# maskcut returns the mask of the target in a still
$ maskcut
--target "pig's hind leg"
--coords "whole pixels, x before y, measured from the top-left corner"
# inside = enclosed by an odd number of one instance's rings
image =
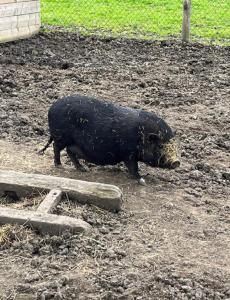
[[[59,167],[58,168],[62,167],[60,157],[60,153],[65,147],[66,146],[62,143],[56,140],[55,139],[53,144],[54,156],[54,163],[55,167]]]
[[[87,172],[88,171],[87,167],[83,165],[79,162],[79,158],[81,157],[81,153],[76,146],[70,146],[66,147],[66,149],[67,153],[75,168],[78,169],[83,172]]]

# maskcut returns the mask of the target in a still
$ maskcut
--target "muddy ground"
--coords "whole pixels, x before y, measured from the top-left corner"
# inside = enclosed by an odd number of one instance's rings
[[[115,184],[123,190],[124,196],[123,210],[116,215],[93,207],[79,205],[65,201],[58,206],[56,213],[83,218],[94,227],[90,234],[73,236],[67,233],[62,237],[42,236],[28,229],[16,228],[11,243],[0,248],[0,299],[69,299],[230,299],[230,153],[230,79],[230,47],[203,46],[198,44],[185,45],[175,42],[148,42],[107,39],[103,40],[92,37],[87,38],[65,33],[43,33],[31,39],[0,45],[0,169],[19,170]],[[169,124],[177,130],[181,148],[181,167],[172,171],[153,169],[141,165],[142,174],[149,173],[146,187],[140,186],[130,178],[123,166],[113,167],[92,167],[88,174],[75,171],[63,153],[64,170],[55,170],[52,161],[52,149],[48,150],[45,156],[40,157],[35,153],[46,141],[48,135],[47,124],[47,109],[58,97],[76,92],[99,97],[124,105],[156,112],[165,118]],[[2,204],[34,210],[40,199],[29,198],[17,203],[10,203],[5,199],[1,199]]]

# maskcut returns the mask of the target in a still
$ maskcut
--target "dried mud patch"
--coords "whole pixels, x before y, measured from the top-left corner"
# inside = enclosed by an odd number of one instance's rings
[[[93,231],[86,235],[71,235],[67,233],[61,237],[41,236],[25,228],[25,237],[13,240],[8,247],[0,247],[0,298],[5,299],[214,299],[230,299],[230,253],[229,249],[230,237],[229,167],[230,156],[229,99],[230,95],[229,78],[229,47],[215,47],[196,44],[184,45],[174,42],[143,42],[130,40],[86,38],[73,34],[56,33],[52,34],[41,34],[31,39],[0,45],[0,169],[39,173],[119,185],[124,194],[123,210],[117,215],[92,207],[72,203],[67,200],[59,204],[55,213],[84,219],[92,225]],[[47,112],[49,107],[58,97],[73,93],[92,95],[125,105],[154,111],[165,118],[171,126],[177,129],[182,151],[182,163],[180,168],[173,171],[154,169],[141,165],[142,174],[149,173],[146,187],[139,186],[129,177],[123,165],[115,167],[92,167],[87,175],[74,170],[64,152],[62,157],[64,170],[56,170],[53,166],[52,148],[41,158],[36,152],[45,143],[48,136],[47,123]],[[0,199],[1,204],[27,209],[34,209],[40,200],[32,197],[13,204]]]

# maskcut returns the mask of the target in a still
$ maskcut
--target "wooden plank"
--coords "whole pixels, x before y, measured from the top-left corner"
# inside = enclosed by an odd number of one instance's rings
[[[182,31],[182,40],[183,42],[187,42],[189,41],[190,33],[190,24],[191,6],[191,0],[184,0],[183,7],[183,14]]]
[[[58,235],[62,233],[67,230],[73,233],[83,232],[90,230],[91,226],[86,222],[82,220],[68,217],[69,216],[62,216],[40,212],[14,209],[8,207],[0,206],[0,225],[7,224],[15,224],[26,225],[31,227],[35,229],[44,234]]]
[[[58,188],[68,195],[69,199],[85,204],[91,204],[106,209],[110,211],[118,211],[121,209],[122,197],[122,192],[118,187],[111,185],[92,182],[88,182],[66,178],[35,174],[28,174],[19,172],[9,171],[0,171],[0,196],[4,194],[5,191],[15,191],[19,197],[28,195],[34,192],[49,191],[49,190]]]
[[[38,212],[51,213],[53,210],[57,205],[61,199],[62,197],[62,191],[58,189],[52,189],[41,203],[37,209]]]

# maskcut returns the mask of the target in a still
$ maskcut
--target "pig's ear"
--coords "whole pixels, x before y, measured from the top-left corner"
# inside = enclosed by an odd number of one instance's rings
[[[148,142],[154,143],[160,140],[160,138],[157,134],[151,133],[149,134],[148,134],[147,138]]]

